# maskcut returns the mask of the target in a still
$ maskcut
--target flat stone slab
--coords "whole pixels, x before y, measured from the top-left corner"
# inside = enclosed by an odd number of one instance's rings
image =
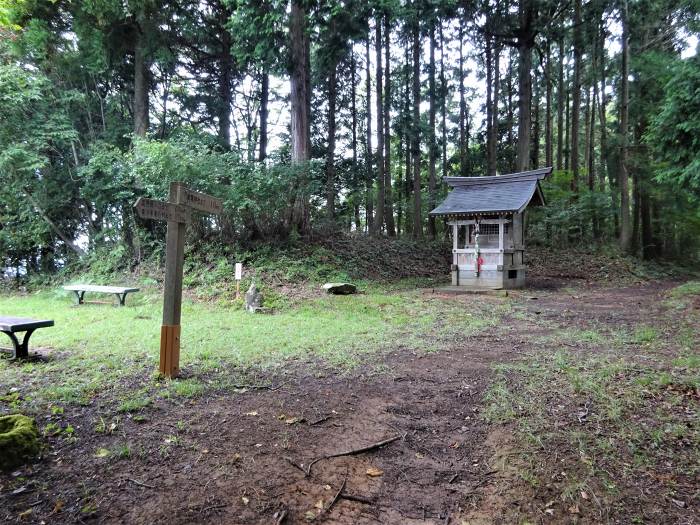
[[[353,294],[357,293],[357,289],[356,285],[349,283],[325,283],[322,288],[329,294],[340,295],[346,295]]]
[[[496,288],[475,287],[459,286],[446,286],[439,288],[434,288],[432,293],[443,293],[453,295],[467,295],[471,294],[478,295],[487,295],[500,296],[504,297],[508,296],[508,291],[504,289]]]

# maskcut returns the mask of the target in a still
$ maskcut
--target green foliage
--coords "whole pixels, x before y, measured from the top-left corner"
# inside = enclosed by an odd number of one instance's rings
[[[700,149],[700,57],[696,56],[692,58],[680,61],[674,65],[673,75],[666,86],[665,93],[659,112],[654,118],[648,132],[646,139],[657,155],[661,163],[658,180],[671,182],[680,187],[688,187],[692,189],[696,198],[700,198],[700,159],[697,154]]]

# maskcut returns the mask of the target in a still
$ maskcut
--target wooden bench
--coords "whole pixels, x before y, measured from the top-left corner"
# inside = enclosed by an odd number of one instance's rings
[[[39,320],[27,318],[10,317],[0,316],[0,331],[8,335],[12,341],[14,346],[13,353],[13,358],[28,358],[28,343],[32,334],[37,328],[50,327],[54,325],[54,320]],[[19,341],[16,334],[21,332],[25,332],[22,342]]]
[[[84,304],[84,294],[88,292],[107,293],[116,295],[120,306],[124,306],[126,297],[128,293],[140,291],[138,288],[110,286],[92,285],[68,285],[63,286],[64,290],[73,291],[76,298],[76,305]]]

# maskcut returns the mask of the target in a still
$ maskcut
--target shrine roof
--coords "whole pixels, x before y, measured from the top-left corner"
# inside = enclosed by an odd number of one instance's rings
[[[444,201],[432,211],[429,215],[440,216],[507,213],[522,212],[529,205],[545,205],[544,197],[539,182],[552,172],[552,167],[541,169],[502,175],[479,177],[445,177],[444,181],[453,188]]]

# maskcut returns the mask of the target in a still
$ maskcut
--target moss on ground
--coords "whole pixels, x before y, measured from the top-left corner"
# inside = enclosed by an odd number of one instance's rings
[[[12,414],[14,415],[0,416],[0,470],[8,470],[16,467],[24,463],[27,459],[35,456],[40,452],[41,444],[39,433],[34,419],[20,414]]]

